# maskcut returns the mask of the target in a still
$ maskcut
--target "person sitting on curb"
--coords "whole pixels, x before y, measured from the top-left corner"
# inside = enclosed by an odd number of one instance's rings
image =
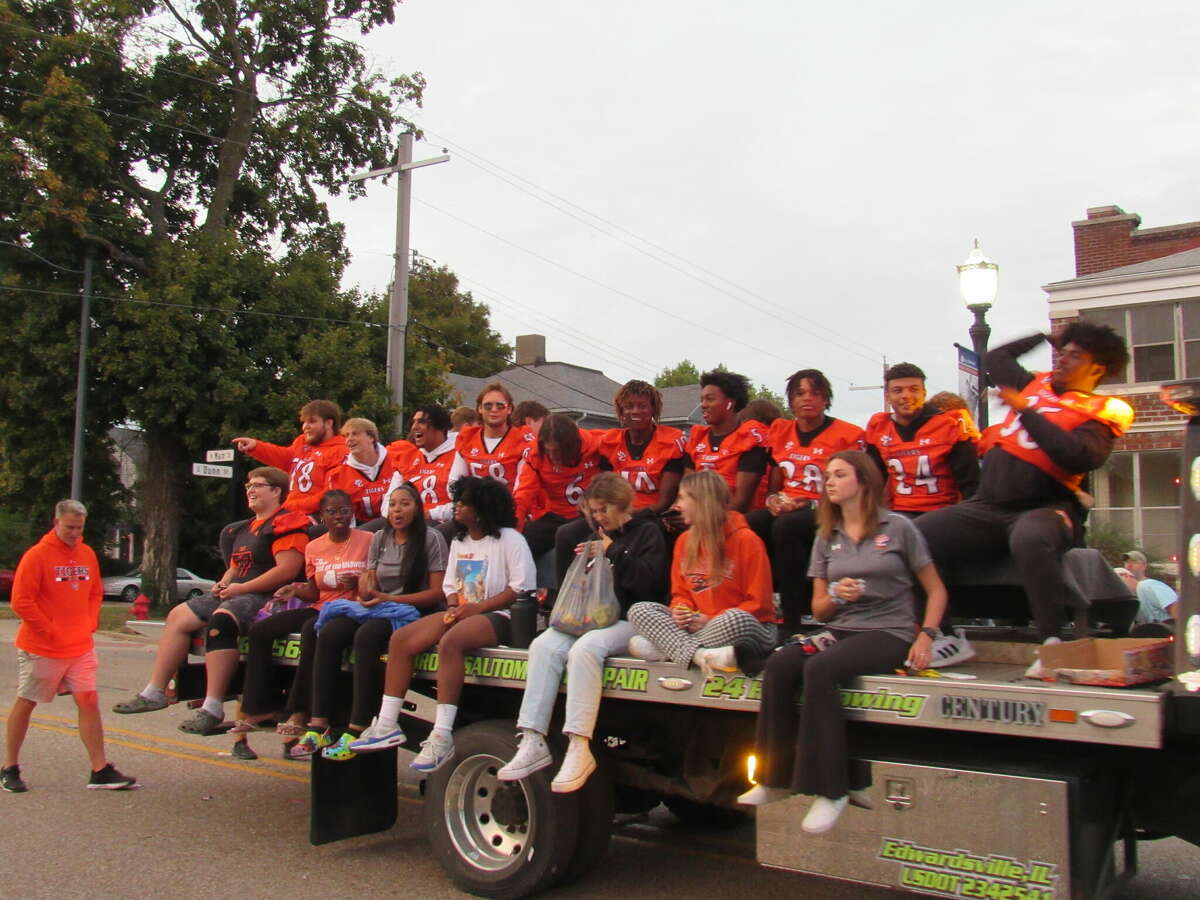
[[[92,634],[97,629],[102,593],[99,563],[93,550],[82,540],[87,508],[73,499],[56,503],[53,528],[23,555],[16,569],[11,596],[11,608],[23,621],[16,636],[19,678],[17,697],[6,722],[5,765],[0,771],[0,785],[6,792],[21,793],[28,789],[20,774],[19,755],[36,705],[51,702],[59,692],[70,692],[78,710],[78,731],[92,765],[87,789],[120,789],[132,787],[137,780],[120,772],[107,760],[96,686],[97,659]]]
[[[168,614],[148,685],[132,699],[115,705],[113,711],[120,714],[141,713],[166,708],[165,687],[187,657],[193,633],[206,625],[206,695],[202,706],[178,728],[194,734],[211,734],[223,720],[225,695],[239,662],[238,638],[247,631],[261,608],[270,600],[275,590],[295,580],[303,568],[309,518],[284,506],[288,491],[288,474],[275,467],[261,467],[249,471],[245,488],[253,518],[227,525],[220,535],[221,552],[229,567],[210,592],[174,607]]]

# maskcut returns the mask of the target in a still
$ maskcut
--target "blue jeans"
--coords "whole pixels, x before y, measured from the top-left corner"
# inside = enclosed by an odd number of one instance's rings
[[[634,630],[627,621],[621,620],[606,628],[592,630],[577,638],[551,628],[539,635],[529,647],[526,686],[518,719],[518,727],[546,735],[564,669],[567,673],[566,715],[563,732],[591,738],[597,716],[601,693],[604,663],[607,657],[625,653]]]

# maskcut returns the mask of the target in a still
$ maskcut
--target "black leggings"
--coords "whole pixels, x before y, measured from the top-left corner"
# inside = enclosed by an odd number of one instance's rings
[[[568,519],[554,513],[546,513],[545,515],[526,524],[523,533],[536,564],[540,556],[552,549],[556,549],[556,568],[560,581],[573,557],[573,544],[565,553],[562,547],[556,546],[556,535],[561,526],[568,523],[574,523],[576,519]]]
[[[910,643],[883,631],[851,632],[831,629],[839,641],[820,653],[806,654],[800,644],[787,644],[769,657],[764,671],[756,743],[762,774],[759,779],[765,787],[789,788],[792,792],[836,799],[870,785],[870,769],[862,762],[848,760],[844,714],[841,699],[842,685],[851,678],[865,674],[889,672],[904,662]],[[796,696],[798,688],[803,688],[803,704],[797,711]]]
[[[816,516],[814,508],[806,507],[773,517],[766,509],[752,511],[746,516],[749,526],[763,541],[769,552],[775,586],[779,593],[785,633],[789,635],[799,631],[802,616],[811,614],[812,584],[807,574],[816,530]]]
[[[315,620],[317,613],[311,606],[277,613],[252,624],[247,633],[249,646],[244,663],[244,672],[242,698],[242,710],[245,715],[261,715],[276,710],[278,697],[274,685],[274,667],[272,650],[274,641],[300,630],[311,620]]]
[[[344,615],[326,620],[318,634],[314,629],[315,618],[303,626],[301,646],[301,659],[287,704],[288,713],[307,712],[313,718],[331,719],[336,709],[341,666],[345,650],[352,647],[354,652],[352,705],[349,723],[364,728],[377,710],[382,696],[385,665],[380,658],[386,651],[393,630],[390,622],[383,619],[372,619],[361,623]]]

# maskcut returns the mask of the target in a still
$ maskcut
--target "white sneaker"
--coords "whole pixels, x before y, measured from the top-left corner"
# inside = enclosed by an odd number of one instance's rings
[[[552,791],[558,793],[571,793],[581,788],[596,768],[596,762],[590,750],[590,742],[585,738],[572,734],[563,763],[551,783]]]
[[[511,761],[498,770],[496,778],[501,781],[518,781],[552,764],[552,757],[544,737],[540,733],[530,730],[523,730],[519,746]]]
[[[944,634],[933,642],[931,646],[929,668],[935,668],[948,667],[965,662],[975,657],[976,653],[967,640],[962,629],[956,629],[954,634]]]
[[[738,669],[735,651],[731,645],[717,648],[701,648],[697,650],[692,661],[700,668],[706,678],[717,672],[725,673],[736,672]]]
[[[769,787],[761,784],[753,787],[736,798],[736,803],[740,805],[753,806],[763,805],[785,799],[791,796],[791,792],[786,789]]]
[[[849,802],[849,796],[842,796],[834,801],[817,795],[813,802],[801,825],[803,831],[811,834],[822,833],[831,829],[835,824]]]
[[[435,730],[430,733],[430,737],[421,743],[421,752],[409,763],[412,769],[422,772],[431,772],[441,767],[454,756],[455,748],[452,733]]]
[[[397,724],[380,722],[379,718],[375,716],[370,724],[350,746],[350,749],[357,753],[377,751],[400,746],[406,742],[406,736]]]
[[[850,790],[848,794],[849,804],[867,810],[875,810],[875,805],[867,789]]]
[[[1053,676],[1047,676],[1043,668],[1039,653],[1038,657],[1026,670],[1024,674],[1025,679],[1026,678],[1043,680]],[[1042,646],[1053,644],[1061,643],[1061,639],[1057,637],[1046,638]]]
[[[655,644],[645,637],[640,635],[635,635],[630,638],[627,652],[629,656],[647,661],[665,661],[665,655]]]

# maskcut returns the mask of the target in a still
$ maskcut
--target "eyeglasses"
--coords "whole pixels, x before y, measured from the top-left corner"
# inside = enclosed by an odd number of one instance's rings
[[[494,409],[499,410],[507,408],[509,403],[505,402],[486,402],[481,404],[481,407],[486,410],[490,410]]]
[[[270,488],[274,486],[265,482],[249,482],[245,484],[245,490]]]
[[[337,516],[347,516],[351,515],[353,511],[351,507],[340,507],[332,509],[327,508],[322,510],[322,515]]]

